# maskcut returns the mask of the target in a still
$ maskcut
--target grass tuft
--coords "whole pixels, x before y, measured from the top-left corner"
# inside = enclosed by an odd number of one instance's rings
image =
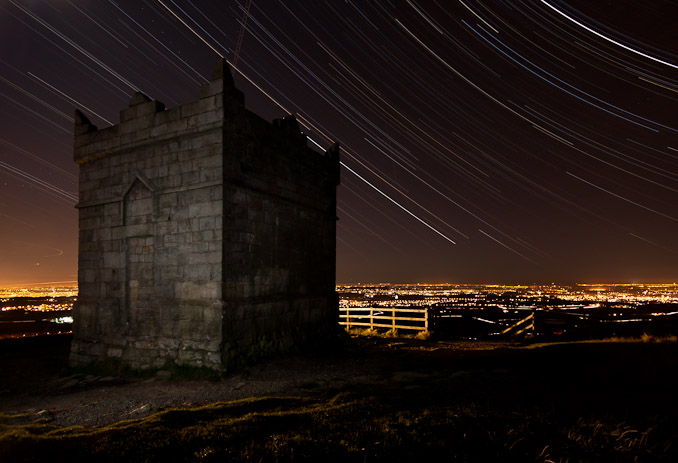
[[[424,330],[415,333],[402,331],[397,329],[381,330],[370,328],[362,329],[364,328],[351,328],[344,331],[352,336],[367,336],[385,338],[399,338],[423,340],[429,340],[431,337],[431,332]]]

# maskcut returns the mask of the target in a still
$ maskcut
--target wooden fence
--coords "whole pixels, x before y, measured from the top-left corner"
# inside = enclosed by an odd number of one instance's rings
[[[340,308],[339,324],[349,329],[352,327],[387,328],[394,330],[404,330],[429,331],[429,314],[427,308],[373,308],[361,307],[359,308]]]
[[[385,328],[395,330],[429,331],[431,327],[431,315],[428,308],[381,308],[369,307],[347,308],[339,308],[339,324],[347,328],[358,327],[374,329],[379,328]],[[531,314],[499,332],[500,336],[517,336],[528,331],[534,333],[534,313]]]
[[[516,336],[524,332],[529,330],[534,334],[534,312],[528,316],[515,323],[501,332],[501,335],[512,335]]]

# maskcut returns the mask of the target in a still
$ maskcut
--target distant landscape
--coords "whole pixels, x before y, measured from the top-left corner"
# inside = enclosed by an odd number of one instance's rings
[[[430,319],[429,331],[441,339],[490,339],[500,336],[502,332],[530,314],[534,316],[534,327],[524,335],[544,340],[586,339],[615,336],[670,335],[678,333],[678,286],[674,284],[615,284],[535,285],[401,284],[380,283],[378,284],[337,285],[342,315],[352,310],[350,319],[354,324],[359,323],[368,313],[353,311],[371,307],[373,316],[380,317],[394,309],[417,308],[426,310]],[[62,334],[71,332],[72,316],[71,311],[77,297],[77,286],[0,289],[0,339],[27,337],[50,334]],[[413,330],[400,330],[404,333]]]
[[[42,335],[63,334],[71,332],[72,318],[72,308],[77,296],[77,287],[68,286],[66,287],[40,287],[10,288],[0,289],[0,339],[30,337]]]
[[[70,341],[70,328],[71,309],[76,299],[76,288],[6,290],[0,297],[0,335],[4,338],[0,355],[0,374],[0,461],[34,461],[65,453],[74,461],[310,461],[399,461],[428,460],[565,462],[570,461],[675,461],[676,410],[675,385],[678,294],[673,285],[607,285],[545,286],[369,284],[338,287],[341,322],[354,324],[337,351],[284,356],[246,370],[207,380],[164,370],[165,376],[103,376],[94,372],[71,370],[67,364]],[[371,316],[374,325],[395,314],[394,324],[417,324],[417,318],[403,316],[408,310],[426,314],[430,333],[360,326]],[[519,333],[501,333],[528,315],[532,328]],[[87,417],[111,418],[103,425],[87,424]],[[197,401],[186,401],[188,391],[202,391]],[[131,402],[132,392],[141,396]]]

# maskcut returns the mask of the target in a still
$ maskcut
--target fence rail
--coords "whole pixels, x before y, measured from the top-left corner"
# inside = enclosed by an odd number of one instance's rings
[[[339,321],[340,325],[345,326],[349,329],[354,326],[376,328],[389,328],[395,330],[404,330],[429,331],[429,314],[427,308],[371,308],[361,307],[359,308],[340,308]],[[399,313],[420,314],[422,316],[400,316]],[[411,324],[403,324],[403,322],[417,322],[421,323],[417,325]],[[382,323],[387,320],[391,323]]]
[[[534,312],[528,316],[515,323],[501,332],[502,335],[510,334],[516,336],[528,330],[534,332]]]

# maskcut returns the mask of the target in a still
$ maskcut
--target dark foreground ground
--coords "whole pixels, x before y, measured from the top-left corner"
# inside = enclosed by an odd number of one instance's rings
[[[514,343],[442,342],[378,338],[353,338],[340,352],[284,357],[225,378],[209,380],[170,377],[169,370],[150,377],[106,376],[67,371],[68,337],[51,337],[29,341],[0,343],[0,462],[11,461],[259,461],[396,461],[635,462],[678,461],[678,374],[678,343],[644,342],[577,343],[530,346]]]

